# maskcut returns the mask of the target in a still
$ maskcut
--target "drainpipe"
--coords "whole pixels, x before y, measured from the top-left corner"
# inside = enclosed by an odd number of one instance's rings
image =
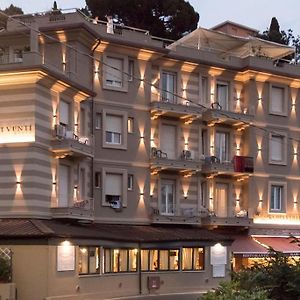
[[[142,295],[142,279],[141,264],[141,245],[139,241],[138,246],[138,268],[139,284],[139,295]]]
[[[97,43],[96,44],[92,49],[91,54],[93,58],[92,63],[93,64],[92,69],[92,90],[94,93],[94,78],[95,70],[94,65],[95,67],[94,60],[94,53],[97,48],[101,42],[101,40],[99,39],[97,39]],[[91,115],[91,124],[92,128],[91,132],[93,139],[93,146],[95,150],[95,146],[94,127],[94,97],[92,97],[91,100],[92,100]],[[92,186],[91,192],[92,190],[93,206],[94,206],[93,208],[95,212],[95,208],[94,189],[94,159],[92,156],[92,178],[91,182]]]

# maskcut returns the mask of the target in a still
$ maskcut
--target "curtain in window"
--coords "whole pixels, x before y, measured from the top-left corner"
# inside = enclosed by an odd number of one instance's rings
[[[192,257],[193,249],[194,248],[183,248],[182,251],[182,269],[185,270],[192,270],[193,266],[192,263],[193,255]]]
[[[143,271],[147,271],[149,267],[149,250],[141,250],[141,270]]]
[[[169,255],[168,257],[169,251],[167,250],[159,250],[159,270],[168,270],[168,261]]]
[[[220,160],[221,161],[228,161],[229,159],[229,137],[228,133],[221,132],[217,132],[215,137],[216,143],[215,156],[217,156]]]
[[[194,266],[194,270],[200,270],[204,269],[204,253],[203,248],[194,248],[193,256]]]
[[[80,247],[79,250],[78,264],[79,266],[79,274],[87,274],[88,272],[88,248],[86,247]]]
[[[178,270],[179,268],[179,250],[169,250],[169,269],[172,270]]]
[[[137,253],[138,255],[137,249],[130,249],[129,252],[129,271],[131,272],[135,272],[137,269],[137,256],[138,258]]]
[[[162,75],[162,90],[163,88],[162,95],[162,100],[165,101],[169,102],[174,103],[176,102],[176,98],[174,94],[176,93],[176,75],[175,73],[163,72]]]
[[[150,271],[154,271],[158,270],[158,250],[150,250]]]

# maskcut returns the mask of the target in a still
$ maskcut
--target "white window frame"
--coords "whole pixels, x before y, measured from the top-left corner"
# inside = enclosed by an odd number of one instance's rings
[[[269,95],[269,114],[283,116],[288,116],[288,89],[286,86],[278,84],[270,84]],[[283,90],[283,106],[282,104],[283,109],[280,113],[280,111],[274,111],[272,108],[272,92],[273,88],[279,88]]]
[[[286,182],[270,181],[269,184],[269,212],[270,214],[274,213],[278,214],[279,213],[285,214],[286,212],[287,202],[286,204],[287,198],[287,184]],[[278,208],[273,208],[271,207],[272,197],[272,188],[274,187],[279,187],[281,188],[280,199],[280,207]]]
[[[217,80],[216,83],[215,90],[216,96],[215,94],[216,98],[215,102],[216,101],[221,106],[222,106],[222,110],[229,111],[230,109],[231,103],[230,98],[231,100],[231,91],[230,93],[231,86],[230,82],[225,81],[221,80]],[[226,107],[223,106],[219,102],[218,89],[218,85],[227,86],[227,100]]]
[[[269,149],[269,164],[284,165],[288,164],[287,163],[287,133],[283,132],[279,132],[275,131],[277,132],[271,132],[269,135],[269,145],[268,143]],[[282,137],[282,160],[273,160],[272,157],[272,152],[271,154],[272,148],[271,144],[272,137]]]
[[[110,148],[126,150],[127,148],[127,124],[128,116],[127,112],[123,112],[119,110],[117,110],[103,109],[102,115],[103,121],[102,142],[103,149],[104,148]],[[120,143],[117,143],[117,136],[119,136],[119,133],[112,132],[107,130],[107,116],[110,116],[108,115],[116,116],[122,118],[122,130],[120,139]],[[112,136],[112,142],[107,142],[106,137],[107,132],[111,132]]]
[[[128,92],[128,80],[126,80],[128,76],[126,75],[128,68],[128,56],[121,55],[114,53],[104,53],[103,56],[103,66],[102,70],[103,74],[103,89],[118,91],[123,92]],[[122,60],[123,63],[122,68],[122,73],[121,84],[120,86],[111,84],[108,84],[107,79],[107,75],[112,69],[113,68],[109,67],[110,63],[109,62],[109,58],[118,59]]]
[[[163,215],[167,215],[172,216],[176,215],[176,208],[177,200],[176,202],[177,196],[177,191],[178,189],[177,184],[177,180],[172,178],[161,178],[160,183],[159,189],[160,207],[160,214]],[[166,211],[162,211],[163,201],[167,201],[165,200],[163,200],[162,193],[162,186],[165,184],[173,184],[173,189],[174,187],[173,194],[173,212],[169,212],[166,205]]]
[[[95,129],[99,130],[100,128],[101,130],[102,124],[102,117],[101,113],[96,113],[95,116]]]
[[[128,191],[133,191],[134,181],[134,175],[132,174],[128,174],[128,180],[127,187]]]
[[[128,174],[126,169],[110,168],[103,168],[102,171],[102,206],[109,207],[110,205],[106,200],[105,182],[106,178],[106,174],[120,174],[122,177],[122,195],[120,195],[121,197],[122,207],[127,207],[127,192],[128,178]]]
[[[219,130],[217,129],[215,132],[214,140],[215,144],[214,146],[215,152],[215,156],[219,158],[220,160],[220,162],[227,162],[231,160],[231,140],[231,135],[229,131]],[[216,139],[217,133],[226,135],[225,136],[225,153],[226,158],[227,159],[223,160],[218,156],[216,152],[217,150],[217,137]],[[226,143],[227,140],[227,144]],[[227,136],[227,139],[226,138]]]
[[[127,124],[127,132],[132,134],[133,132],[134,134],[134,118],[130,117],[128,117]]]

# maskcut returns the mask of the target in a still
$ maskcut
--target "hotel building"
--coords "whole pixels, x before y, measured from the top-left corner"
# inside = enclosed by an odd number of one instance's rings
[[[9,19],[5,30],[0,31],[0,256],[8,258],[11,265],[11,284],[6,284],[2,291],[23,300],[86,299],[109,299],[114,297],[156,294],[194,293],[189,297],[197,298],[201,292],[216,286],[220,280],[229,279],[231,268],[238,269],[268,254],[267,245],[290,255],[297,255],[299,250],[290,245],[286,236],[299,233],[300,219],[298,210],[299,186],[298,140],[300,140],[299,67],[280,59],[294,52],[292,48],[260,40],[251,36],[256,30],[227,21],[212,30],[200,28],[175,42],[154,37],[144,30],[122,26],[111,27],[104,22],[89,19],[79,11],[73,12],[52,11],[47,13],[19,16]]]

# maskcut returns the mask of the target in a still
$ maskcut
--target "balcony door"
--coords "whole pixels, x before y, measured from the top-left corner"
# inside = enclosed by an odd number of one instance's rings
[[[216,189],[215,208],[215,212],[217,217],[222,217],[220,218],[228,217],[228,184],[218,183],[216,185]]]
[[[168,72],[164,71],[163,73],[162,71],[162,101],[173,103],[176,103],[176,95],[175,97],[176,91],[176,84],[177,78],[176,73]]]
[[[228,83],[224,82],[217,82],[217,101],[223,110],[228,110],[229,108],[229,87]]]
[[[175,159],[176,157],[176,126],[163,124],[162,126],[160,143],[161,149],[161,150],[167,154],[167,158],[170,159]]]
[[[161,214],[164,215],[174,215],[175,211],[175,181],[171,180],[163,180],[161,186]]]
[[[229,161],[229,133],[223,132],[216,132],[215,141],[216,147],[215,152],[215,156],[219,158],[221,162],[228,161]]]
[[[58,185],[59,183],[58,190],[58,207],[67,207],[69,206],[70,190],[70,167],[66,165],[60,165],[59,168],[59,176]]]

